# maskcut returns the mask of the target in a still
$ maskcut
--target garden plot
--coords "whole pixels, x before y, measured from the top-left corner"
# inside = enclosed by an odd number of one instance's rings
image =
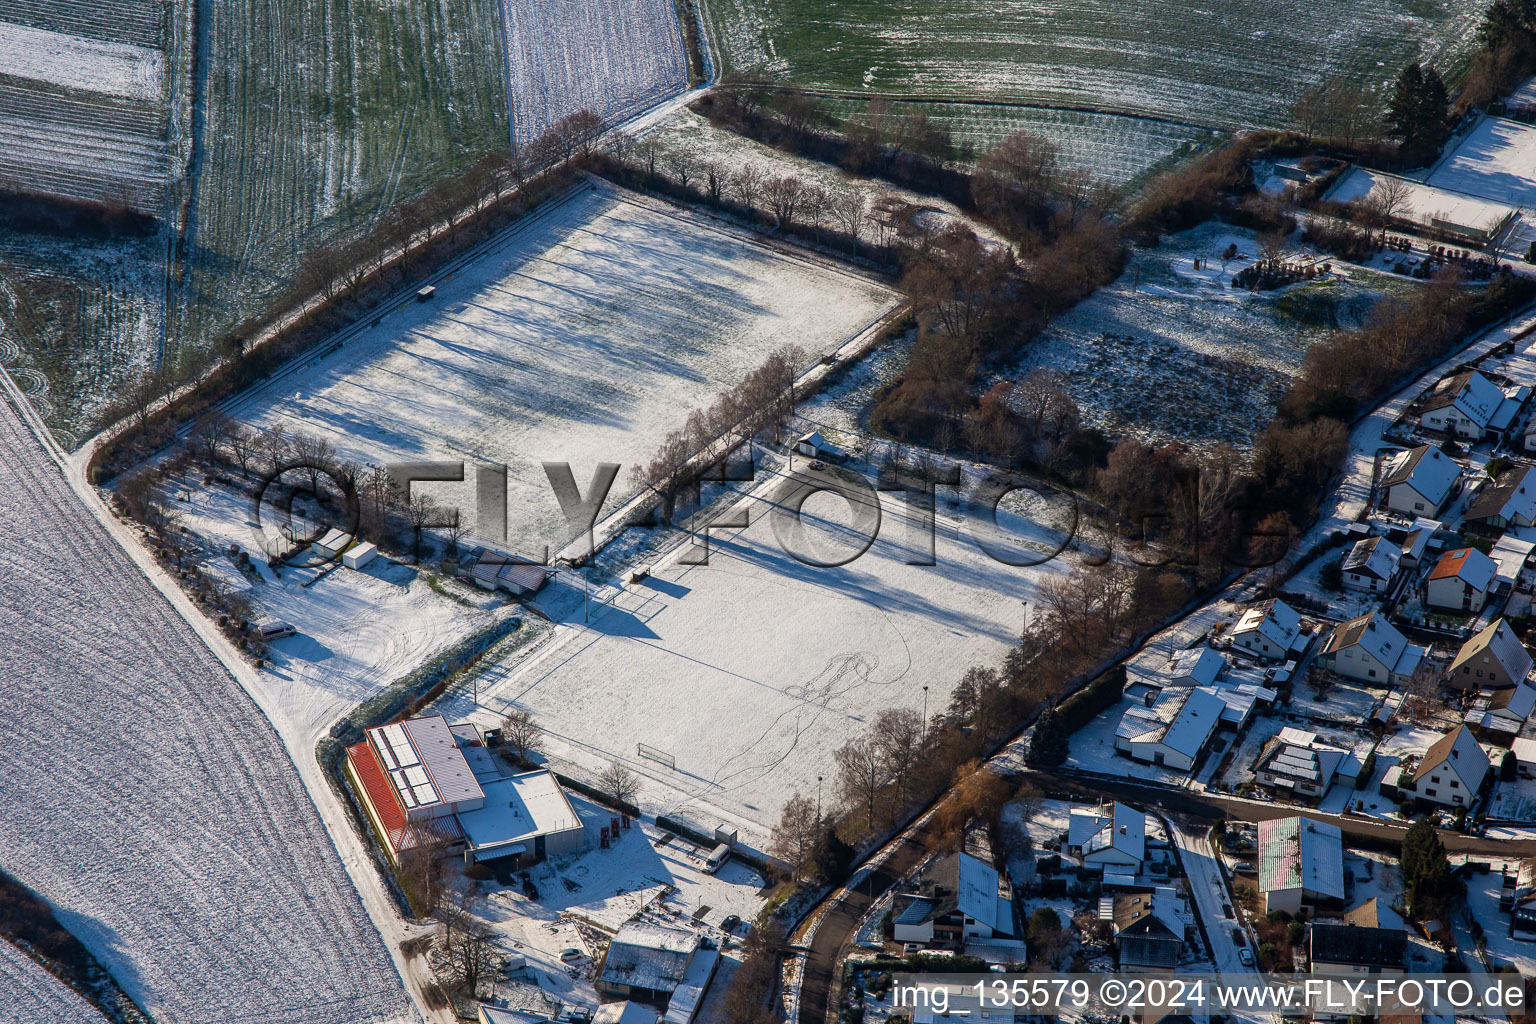
[[[1435,168],[1426,180],[1429,185],[1459,193],[1489,199],[1501,204],[1529,210],[1536,206],[1536,126],[1494,117],[1484,117]]]
[[[545,0],[501,0],[508,49],[509,85],[513,131],[519,144],[531,141],[564,116],[586,108],[615,124],[688,87],[688,68],[677,7],[672,0],[578,0],[556,3]]]
[[[0,1016],[10,1024],[105,1024],[105,1019],[95,1008],[8,941],[0,940]]]
[[[330,438],[344,456],[364,461],[443,459],[506,464],[509,480],[508,516],[512,547],[534,555],[571,537],[540,463],[567,461],[583,487],[600,461],[626,466],[608,507],[631,489],[628,466],[650,456],[660,438],[721,390],[739,381],[774,348],[793,341],[817,359],[871,326],[896,304],[896,294],[871,280],[781,252],[704,218],[601,185],[585,187],[536,213],[455,278],[440,285],[432,304],[405,304],[333,354],[243,399],[232,411],[247,422]],[[438,485],[430,492],[469,510],[468,488]]]
[[[714,528],[709,565],[684,565],[685,546],[651,561],[648,579],[594,592],[588,622],[579,581],[547,587],[538,606],[558,623],[548,642],[525,658],[493,667],[482,677],[482,715],[488,723],[514,705],[531,710],[544,731],[547,755],[591,777],[616,758],[644,775],[639,801],[647,813],[679,813],[708,827],[720,818],[741,824],[745,842],[759,846],[792,793],[814,794],[818,775],[827,778],[825,800],[836,801],[834,751],[849,739],[864,735],[875,717],[887,708],[923,709],[926,694],[930,715],[947,705],[951,688],[968,665],[997,663],[1021,629],[1024,599],[1034,601],[1041,581],[1066,569],[1067,557],[1033,568],[1012,568],[991,560],[970,540],[969,527],[939,514],[934,567],[905,564],[918,553],[901,497],[882,495],[880,535],[867,552],[841,568],[816,568],[798,561],[781,546],[770,513],[784,480],[782,465],[763,461],[757,471],[758,486],[747,499],[718,513],[721,523],[738,510],[751,516],[747,528]],[[823,555],[851,552],[848,506],[838,497],[816,496],[805,503],[806,545]],[[1008,536],[1044,541],[1060,537],[1059,526],[1025,522],[1003,513]],[[658,748],[675,759],[675,768],[637,755],[640,743]],[[450,716],[470,710],[450,701]]]
[[[0,717],[0,774],[5,780],[0,832],[6,870],[43,896],[135,1002],[158,1020],[339,1024],[415,1020],[394,966],[288,757],[266,720],[230,675],[84,506],[9,405],[0,404],[0,574],[7,582],[0,594],[0,700],[26,712]]]
[[[1007,136],[1022,131],[1047,138],[1058,146],[1063,167],[1087,173],[1094,180],[1121,187],[1176,159],[1191,156],[1218,142],[1225,135],[1205,128],[1131,116],[1042,107],[1015,107],[953,103],[897,103],[892,108],[897,117],[921,113],[949,130],[956,148],[976,159]],[[867,103],[855,100],[827,100],[827,106],[843,119],[864,112]]]
[[[1112,111],[1157,114],[1196,124],[1229,127],[1275,127],[1288,124],[1288,107],[1306,86],[1338,75],[1379,92],[1413,59],[1452,68],[1471,51],[1483,0],[1365,0],[1350,5],[1345,18],[1338,7],[1313,4],[1229,4],[1215,10],[1172,0],[1086,4],[1069,0],[839,0],[782,0],[771,5],[745,0],[719,0],[708,5],[728,66],[759,68],[810,86],[958,100],[977,98],[1023,100]]]
[[[1040,367],[1067,373],[1067,388],[1089,423],[1115,434],[1128,434],[1154,443],[1174,439],[1197,446],[1224,443],[1248,451],[1258,431],[1271,419],[1281,394],[1301,365],[1308,347],[1333,329],[1359,324],[1381,294],[1346,277],[1339,269],[1317,280],[1258,295],[1227,287],[1235,274],[1259,257],[1259,243],[1252,233],[1220,225],[1205,225],[1169,239],[1158,249],[1137,251],[1124,275],[1055,320],[1003,377],[1015,380]],[[1230,245],[1237,245],[1238,258],[1228,261],[1220,258]]]

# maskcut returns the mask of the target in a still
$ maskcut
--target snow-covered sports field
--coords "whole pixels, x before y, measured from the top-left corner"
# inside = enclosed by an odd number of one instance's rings
[[[11,406],[0,399],[0,629],[0,699],[8,710],[0,722],[0,863],[51,903],[60,921],[83,942],[141,1007],[162,1023],[238,1021],[253,1024],[354,1024],[414,1020],[397,971],[278,737],[252,701],[82,503]]]
[[[670,0],[501,0],[506,34],[512,123],[517,140],[526,144],[563,116],[588,108],[613,124],[687,88],[688,68],[676,5]]]
[[[105,1018],[83,998],[50,974],[9,942],[0,939],[0,1018],[11,1024],[104,1024]]]
[[[602,185],[590,185],[537,211],[451,280],[441,283],[431,303],[405,303],[334,352],[243,397],[231,410],[241,421],[329,438],[345,456],[375,465],[390,460],[457,460],[508,465],[511,546],[528,553],[570,539],[541,462],[567,461],[583,489],[600,461],[624,464],[609,507],[630,489],[628,465],[649,457],[664,434],[682,425],[689,412],[746,375],[779,345],[797,343],[814,359],[837,348],[882,318],[898,301],[892,290],[869,279],[773,248],[710,219]],[[472,520],[468,485],[430,485],[432,495],[458,504]]]
[[[1536,206],[1536,126],[1496,117],[1485,117],[1457,144],[1453,150],[1428,177],[1427,183],[1433,186],[1529,210]]]
[[[646,811],[676,812],[705,826],[720,818],[740,824],[745,841],[759,846],[793,792],[814,796],[820,774],[829,806],[838,799],[834,753],[846,740],[864,735],[881,710],[899,707],[922,711],[926,686],[930,716],[944,708],[960,675],[973,664],[996,664],[1024,626],[1025,599],[1034,604],[1041,581],[1073,564],[1070,553],[1035,568],[1014,568],[994,561],[970,539],[970,519],[940,503],[933,566],[906,564],[924,548],[914,537],[915,518],[899,495],[882,495],[878,538],[866,553],[841,568],[816,568],[795,559],[781,542],[771,515],[787,467],[762,451],[752,492],[734,505],[751,517],[747,528],[715,529],[708,566],[682,564],[687,544],[655,558],[649,578],[600,591],[587,619],[578,577],[546,589],[538,604],[558,623],[548,640],[517,662],[499,665],[481,678],[481,708],[487,720],[514,705],[532,710],[546,735],[547,752],[593,777],[614,757],[644,776],[640,800]],[[847,504],[838,497],[820,494],[804,505],[810,545],[823,554],[856,546]],[[1003,514],[1011,536],[1061,544],[1060,522],[1032,523]],[[642,742],[674,756],[676,769],[637,754]],[[467,711],[461,696],[449,714]]]

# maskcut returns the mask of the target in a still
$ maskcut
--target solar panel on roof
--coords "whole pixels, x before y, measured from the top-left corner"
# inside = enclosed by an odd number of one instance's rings
[[[424,768],[418,764],[405,768],[403,774],[409,785],[416,787],[428,784],[430,780]]]
[[[387,741],[377,743],[376,747],[384,766],[387,771],[392,771],[398,768],[398,764],[395,759],[389,744]]]
[[[426,782],[413,788],[413,794],[420,803],[424,805],[434,803],[438,801],[438,795],[435,789],[430,782]]]

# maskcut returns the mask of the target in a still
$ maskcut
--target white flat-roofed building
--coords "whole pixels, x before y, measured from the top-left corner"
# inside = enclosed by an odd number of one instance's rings
[[[331,559],[336,558],[352,541],[352,535],[343,530],[333,528],[321,537],[311,543],[311,550],[322,558]]]
[[[1394,224],[1480,247],[1493,240],[1516,215],[1515,208],[1500,202],[1432,186],[1383,172],[1356,166],[1344,175],[1325,197],[1331,202],[1348,203],[1364,200],[1370,195],[1381,191],[1389,180],[1400,182],[1407,193],[1407,201],[1395,212]]]
[[[536,861],[548,856],[580,850],[585,844],[584,828],[579,816],[553,775],[547,771],[535,771],[490,782],[484,785],[485,800],[481,808],[458,812],[458,819],[466,841],[468,859],[478,861],[510,856],[531,856]]]

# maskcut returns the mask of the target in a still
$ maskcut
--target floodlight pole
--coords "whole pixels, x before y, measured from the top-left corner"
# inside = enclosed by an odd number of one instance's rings
[[[823,776],[819,775],[817,777],[818,788],[817,791],[817,821],[819,826],[822,818],[822,788]]]
[[[926,734],[927,730],[928,698],[929,686],[925,684],[922,688],[923,692],[923,714],[922,723],[923,733]]]

